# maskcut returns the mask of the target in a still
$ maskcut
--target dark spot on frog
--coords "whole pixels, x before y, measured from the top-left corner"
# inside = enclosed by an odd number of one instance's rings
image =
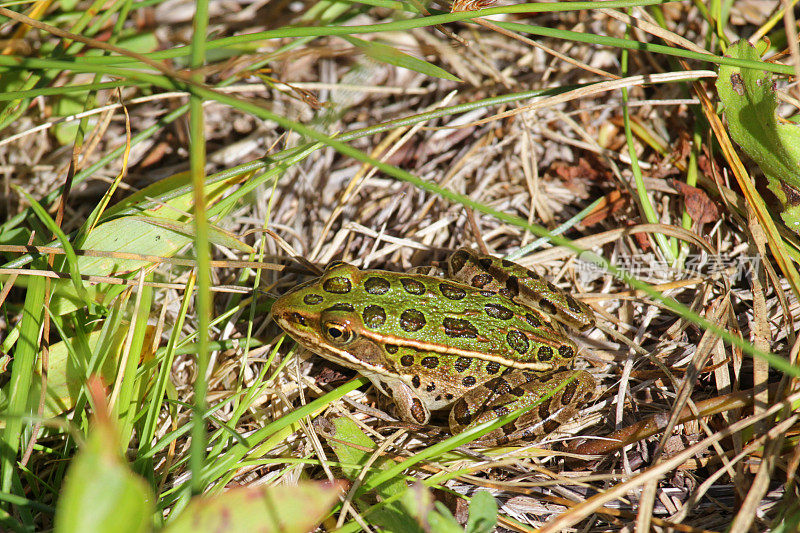
[[[425,288],[424,284],[416,280],[409,278],[401,278],[401,283],[406,292],[413,295],[423,295],[425,292]]]
[[[423,367],[430,369],[434,369],[438,366],[439,362],[439,358],[434,356],[423,357],[420,363]]]
[[[497,439],[498,444],[504,444],[510,442],[509,436],[513,434],[517,429],[514,423],[515,422],[511,422],[502,426],[500,429],[504,435]]]
[[[399,348],[397,345],[391,344],[385,344],[385,348],[388,353],[391,354],[395,354],[398,352]]]
[[[467,320],[448,317],[443,319],[443,325],[445,334],[452,338],[477,338],[478,334],[477,328]]]
[[[492,361],[487,364],[485,370],[488,374],[496,374],[500,369],[500,364],[496,362]]]
[[[426,391],[429,392],[433,392],[436,388],[435,384],[432,381],[428,386],[427,384]]]
[[[462,270],[466,264],[470,257],[468,253],[463,250],[459,250],[450,256],[449,262],[452,273],[456,273]]]
[[[545,434],[549,434],[555,432],[557,428],[558,430],[559,425],[560,424],[556,421],[552,419],[549,419],[544,422],[543,427]]]
[[[566,299],[568,306],[571,311],[575,313],[583,313],[583,310],[576,300],[572,296],[567,294]]]
[[[325,312],[336,311],[340,311],[351,312],[355,310],[352,304],[346,303],[338,303],[334,305],[325,309]]]
[[[552,359],[553,353],[553,349],[548,346],[542,346],[538,349],[537,356],[540,361],[548,361]]]
[[[479,265],[482,269],[487,270],[492,266],[493,260],[492,258],[488,257],[483,257],[478,260]]]
[[[344,277],[332,277],[324,280],[322,287],[327,292],[337,294],[345,294],[351,291],[352,287],[350,280]]]
[[[424,327],[426,323],[424,314],[418,310],[411,308],[413,309],[408,309],[402,312],[400,316],[400,327],[407,332],[414,332],[418,331]]]
[[[527,352],[530,346],[528,338],[521,332],[517,330],[511,329],[507,334],[506,339],[509,346],[516,351],[521,354],[523,354]]]
[[[578,380],[576,379],[569,382],[564,388],[563,393],[561,397],[561,401],[562,405],[569,405],[573,400],[578,388]]]
[[[440,283],[439,287],[442,295],[451,300],[458,300],[463,299],[466,295],[466,291],[463,289],[454,285],[446,283]]]
[[[412,384],[414,388],[419,388],[421,384],[421,381],[419,376],[418,375],[414,375],[412,378]]]
[[[550,408],[551,398],[547,399],[538,406],[538,414],[540,419],[545,420],[549,417],[551,412]]]
[[[493,282],[494,278],[488,274],[483,273],[475,276],[471,280],[471,284],[472,286],[480,289]]]
[[[318,304],[322,302],[324,298],[320,295],[311,293],[313,294],[308,294],[304,296],[303,300],[305,304],[310,305],[314,305]]]
[[[517,276],[509,276],[507,279],[505,284],[507,293],[503,293],[503,291],[499,291],[506,297],[513,298],[519,295],[519,282]]]
[[[462,383],[465,387],[471,387],[475,385],[476,383],[476,378],[472,376],[467,376],[463,378]]]
[[[542,326],[542,324],[540,320],[534,315],[528,312],[525,316],[527,322],[533,327],[537,328]]]
[[[494,406],[493,411],[497,417],[503,416],[509,413],[510,411],[508,407],[504,406]]]
[[[454,398],[453,394],[449,393],[446,393],[445,395],[445,399],[448,400],[448,401],[453,399]]]
[[[409,355],[403,355],[400,359],[400,364],[405,367],[413,366],[414,360],[413,356]]]
[[[384,309],[377,305],[368,305],[364,310],[362,316],[363,316],[364,324],[368,327],[373,329],[382,326],[386,320],[386,313]]]
[[[501,265],[505,268],[510,268],[516,266],[515,263],[512,262],[506,259],[502,259],[501,261]]]
[[[539,302],[539,308],[545,312],[551,315],[555,315],[557,312],[554,304],[545,298],[541,298]]]
[[[571,346],[567,345],[561,345],[558,349],[559,354],[561,358],[567,359],[571,358],[575,356],[574,350]]]
[[[490,303],[485,305],[485,311],[487,315],[493,318],[501,320],[509,320],[514,317],[513,311],[501,305],[497,304]]]
[[[467,370],[470,366],[472,362],[472,358],[463,356],[459,356],[456,360],[453,366],[457,372],[461,373]]]
[[[493,391],[497,395],[502,395],[506,394],[510,392],[511,388],[509,384],[505,379],[499,378],[494,378],[485,384],[488,389]]]
[[[380,295],[384,294],[388,291],[390,287],[390,283],[387,279],[379,277],[369,277],[364,284],[364,288],[367,293],[374,295]]]
[[[411,407],[410,411],[412,416],[416,422],[423,425],[426,421],[425,409],[421,402],[418,398],[414,398]]]

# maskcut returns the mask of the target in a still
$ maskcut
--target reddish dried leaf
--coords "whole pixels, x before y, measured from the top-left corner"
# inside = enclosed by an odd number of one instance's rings
[[[611,215],[621,210],[627,206],[629,202],[629,198],[627,194],[619,190],[614,190],[603,198],[601,202],[596,209],[583,219],[582,223],[584,227],[589,227],[603,221]]]
[[[642,252],[648,252],[651,248],[650,240],[647,233],[639,232],[632,235],[634,239],[637,243]],[[633,226],[637,225],[637,222],[629,220],[627,223],[628,226]]]
[[[683,196],[686,209],[688,213],[694,221],[700,224],[713,223],[719,219],[719,209],[703,190],[689,185],[677,180],[671,180],[671,185],[679,191]]]
[[[606,173],[599,170],[599,165],[590,162],[584,158],[580,158],[577,164],[569,164],[562,162],[555,162],[550,168],[563,182],[564,186],[580,198],[587,198],[589,195],[590,182],[597,182],[605,179]]]

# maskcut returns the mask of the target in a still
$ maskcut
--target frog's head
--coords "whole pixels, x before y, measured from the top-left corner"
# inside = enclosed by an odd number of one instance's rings
[[[282,329],[304,347],[326,358],[348,367],[363,371],[383,372],[385,368],[385,359],[382,349],[360,334],[364,331],[364,312],[358,312],[353,304],[359,299],[354,296],[360,281],[360,271],[354,266],[346,263],[337,262],[328,266],[321,277],[297,286],[274,302],[271,311],[272,317]]]

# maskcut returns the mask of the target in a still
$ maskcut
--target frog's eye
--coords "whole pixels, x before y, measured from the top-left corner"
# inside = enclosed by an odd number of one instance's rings
[[[344,345],[352,341],[355,337],[355,336],[347,325],[332,321],[329,321],[323,324],[323,331],[326,338],[331,342],[338,345]]]

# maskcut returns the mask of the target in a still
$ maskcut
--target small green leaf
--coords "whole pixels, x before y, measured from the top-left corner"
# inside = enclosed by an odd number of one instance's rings
[[[215,496],[198,496],[164,529],[162,533],[215,533],[221,531],[249,531],[291,533],[303,533],[314,530],[329,512],[337,498],[340,490],[336,485],[308,482],[303,482],[295,486],[266,486],[236,488]]]
[[[54,533],[144,533],[152,530],[154,497],[144,480],[130,471],[127,464],[118,452],[120,447],[116,430],[108,420],[102,421],[98,417],[90,432],[88,440],[72,461],[66,476],[56,510]]]
[[[86,339],[88,350],[80,350],[81,346],[76,338],[58,342],[51,346],[49,353],[47,376],[47,391],[42,417],[47,418],[58,416],[74,408],[86,379],[86,369],[89,364],[87,359],[103,339],[103,332],[99,330],[90,333]],[[103,365],[97,372],[107,383],[113,383],[116,376],[118,356],[123,344],[127,328],[120,328],[112,333],[114,341],[109,343],[113,350],[112,354],[104,359]],[[41,376],[40,360],[36,370],[37,376],[32,382],[29,392],[29,404],[35,410],[40,398]]]
[[[340,417],[332,420],[333,430],[327,429],[323,436],[330,437],[328,441],[340,462],[344,465],[342,469],[345,476],[352,480],[357,479],[363,468],[348,465],[365,465],[370,459],[376,446],[375,442],[367,435],[361,429],[354,421],[346,417]],[[373,522],[383,527],[388,531],[402,531],[411,533],[423,531],[405,509],[403,501],[392,501],[386,504],[372,508],[368,518]],[[409,489],[403,477],[399,476],[378,486],[375,491],[382,499],[386,500],[398,494],[403,494],[404,500]],[[381,457],[372,462],[370,467],[376,471],[383,471],[391,465],[393,461]],[[360,498],[357,502],[360,506],[362,502]]]
[[[478,491],[472,496],[469,507],[469,516],[465,530],[466,533],[488,533],[494,530],[497,520],[498,507],[495,498],[487,491]]]
[[[776,97],[771,74],[765,71],[728,66],[721,66],[716,86],[721,99],[731,136],[758,165],[766,175],[769,187],[785,206],[782,216],[787,225],[796,232],[800,233],[800,127],[791,123],[779,123],[775,115]],[[728,55],[734,58],[758,61],[760,57],[755,48],[746,41],[740,41],[728,48]]]
[[[435,77],[457,82],[463,81],[443,69],[424,60],[406,54],[394,48],[384,44],[372,41],[367,41],[348,36],[341,36],[346,40],[363,51],[368,56],[377,61],[404,68],[424,74],[428,76]]]

